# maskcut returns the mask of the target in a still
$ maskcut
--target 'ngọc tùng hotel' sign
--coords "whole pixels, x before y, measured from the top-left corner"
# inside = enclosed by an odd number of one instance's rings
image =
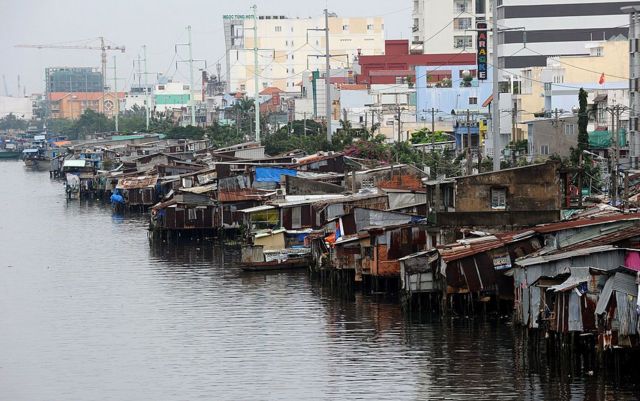
[[[487,56],[488,58],[487,49],[488,51],[487,23],[483,21],[483,22],[476,22],[477,34],[477,65],[478,69],[477,78],[479,80],[487,80]]]

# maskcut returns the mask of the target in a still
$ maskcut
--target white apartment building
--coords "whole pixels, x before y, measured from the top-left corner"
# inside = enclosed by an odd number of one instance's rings
[[[490,14],[490,0],[414,0],[412,16],[412,50],[417,53],[432,54],[440,54],[459,53],[465,51],[474,52],[476,48],[476,35],[475,30],[477,20],[489,20]]]
[[[276,87],[287,92],[299,92],[303,75],[308,75],[313,71],[325,71],[325,46],[324,17],[306,18],[289,18],[282,16],[258,16],[257,25],[258,70],[259,90],[269,87]],[[350,68],[355,57],[360,53],[366,55],[379,55],[384,53],[384,20],[380,17],[340,17],[330,14],[329,21],[329,40],[331,56],[331,68]],[[231,92],[244,92],[250,97],[254,96],[254,20],[252,15],[227,15],[223,17],[225,34],[227,77],[227,89]]]

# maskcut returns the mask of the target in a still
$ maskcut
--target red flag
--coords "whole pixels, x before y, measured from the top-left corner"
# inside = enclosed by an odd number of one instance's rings
[[[600,77],[598,83],[599,81],[600,86],[601,85],[605,83],[605,75],[603,72]]]

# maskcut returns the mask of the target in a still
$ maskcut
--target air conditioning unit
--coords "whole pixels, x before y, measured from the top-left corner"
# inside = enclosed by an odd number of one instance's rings
[[[284,188],[278,188],[280,189],[276,189],[276,196],[280,197],[284,197],[286,194],[286,192]]]

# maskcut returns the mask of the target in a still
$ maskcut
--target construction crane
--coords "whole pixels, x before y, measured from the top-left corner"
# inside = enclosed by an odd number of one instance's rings
[[[58,44],[42,45],[28,45],[30,44],[17,45],[14,47],[26,48],[49,49],[68,49],[91,50],[101,50],[101,64],[103,91],[106,86],[107,58],[107,51],[113,51],[120,50],[123,54],[125,51],[125,46],[114,46],[105,44],[105,40],[104,37],[97,37],[100,41],[100,46],[78,45],[62,45]]]

